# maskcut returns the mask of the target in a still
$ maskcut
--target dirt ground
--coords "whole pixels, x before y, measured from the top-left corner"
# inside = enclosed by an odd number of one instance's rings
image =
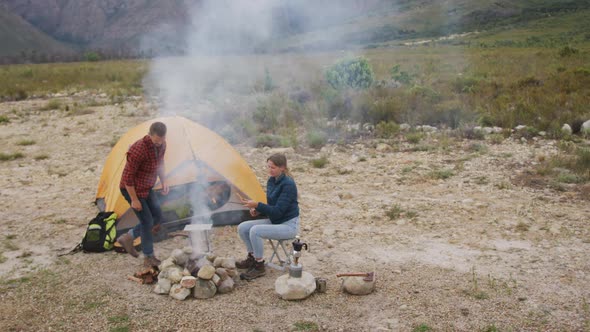
[[[524,142],[510,138],[501,143],[434,138],[421,143],[435,148],[414,150],[409,143],[391,144],[391,151],[369,140],[341,146],[329,145],[320,150],[302,149],[287,155],[300,192],[302,239],[310,245],[301,260],[305,271],[327,279],[327,293],[317,293],[302,301],[282,301],[274,291],[274,281],[283,273],[272,269],[263,278],[238,284],[235,291],[206,300],[191,299],[183,302],[153,293],[151,286],[135,284],[125,278],[140,269],[142,260],[114,252],[57,257],[80,241],[87,223],[97,212],[93,202],[102,167],[113,142],[128,129],[156,114],[152,108],[136,100],[119,105],[81,107],[87,111],[41,110],[46,99],[0,104],[0,113],[11,121],[0,125],[1,153],[22,153],[24,157],[0,162],[0,331],[288,331],[307,330],[336,331],[590,331],[590,255],[589,200],[576,191],[518,186],[514,180],[540,160],[558,152],[556,141],[543,140]],[[376,291],[366,297],[343,294],[337,273],[376,271]],[[216,228],[213,233],[214,254],[241,258],[245,252],[234,227]],[[265,159],[273,151],[235,146],[265,184]],[[174,249],[187,245],[186,239],[177,237],[156,244],[157,254],[163,259]],[[309,162],[323,154],[330,160],[325,168],[313,168]],[[64,104],[85,105],[85,95],[63,99]]]

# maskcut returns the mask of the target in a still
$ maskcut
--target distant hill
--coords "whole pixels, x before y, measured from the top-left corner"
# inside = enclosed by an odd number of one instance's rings
[[[29,58],[34,57],[36,61],[44,61],[57,60],[55,56],[60,55],[62,56],[75,54],[74,48],[57,41],[50,36],[41,31],[20,17],[0,7],[0,57],[11,56],[21,58]],[[54,58],[49,58],[51,54]]]
[[[326,49],[340,49],[352,47],[377,47],[427,38],[433,38],[468,32],[504,33],[514,28],[522,32],[530,25],[542,30],[544,21],[559,18],[568,25],[570,20],[588,20],[590,8],[590,0],[515,0],[306,0],[292,1],[284,0],[247,2],[216,0],[0,0],[0,56],[19,55],[24,51],[42,53],[54,53],[76,50],[80,52],[97,51],[108,57],[150,56],[160,54],[182,54],[195,47],[194,43],[224,45],[212,47],[217,51],[244,51],[243,47],[256,52]],[[558,37],[564,40],[583,40],[587,24],[577,21],[575,36]],[[259,25],[271,31],[257,31]],[[242,2],[243,8],[231,8]],[[261,3],[273,5],[258,8]],[[251,31],[259,35],[251,37]],[[264,25],[269,17],[268,28]]]

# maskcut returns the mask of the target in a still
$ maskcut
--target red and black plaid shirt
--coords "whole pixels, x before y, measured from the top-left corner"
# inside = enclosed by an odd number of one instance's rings
[[[159,148],[154,145],[149,135],[147,135],[131,145],[127,153],[127,161],[122,176],[120,184],[120,188],[125,188],[125,186],[130,186],[134,187],[138,198],[146,198],[156,182],[158,174],[158,170],[162,165],[166,147],[166,143],[162,144]]]

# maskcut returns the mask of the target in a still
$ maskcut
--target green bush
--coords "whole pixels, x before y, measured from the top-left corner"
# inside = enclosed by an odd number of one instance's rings
[[[356,89],[360,89],[369,88],[372,84],[374,80],[374,76],[372,68],[367,59],[360,57],[357,58],[345,59],[339,61],[327,70],[326,75],[326,79],[331,86],[336,89],[342,89],[348,87]]]
[[[307,135],[307,140],[310,147],[315,148],[320,148],[324,146],[326,144],[327,140],[327,136],[324,132],[317,130],[312,130],[314,131],[310,131]]]
[[[99,61],[101,58],[99,54],[95,52],[88,52],[86,53],[85,53],[84,57],[86,61],[93,62]]]
[[[0,117],[0,124],[5,123],[9,123],[10,121],[8,117],[3,115],[1,116]]]
[[[327,158],[328,157],[323,156],[322,157],[314,159],[311,160],[311,165],[315,168],[324,168],[329,162]]]
[[[23,158],[24,156],[25,155],[19,152],[15,152],[17,153],[5,154],[7,153],[0,153],[0,161],[8,161]]]
[[[256,137],[256,147],[262,147],[267,146],[272,148],[281,146],[281,137],[276,135],[268,134],[261,134]]]
[[[570,46],[565,46],[559,50],[559,55],[562,57],[566,57],[577,54],[580,51]]]
[[[412,83],[412,78],[407,72],[403,71],[400,70],[400,64],[396,65],[390,69],[391,78],[396,81],[401,83],[404,84],[408,85]]]
[[[377,124],[375,128],[375,133],[376,137],[383,138],[391,138],[398,134],[400,127],[397,123],[393,122],[394,121],[384,122],[382,121]]]

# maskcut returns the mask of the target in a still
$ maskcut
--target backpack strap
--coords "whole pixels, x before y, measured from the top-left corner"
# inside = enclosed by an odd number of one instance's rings
[[[72,255],[83,250],[82,247],[82,243],[79,243],[72,249],[68,252],[59,254],[57,256],[59,257],[67,255]]]

